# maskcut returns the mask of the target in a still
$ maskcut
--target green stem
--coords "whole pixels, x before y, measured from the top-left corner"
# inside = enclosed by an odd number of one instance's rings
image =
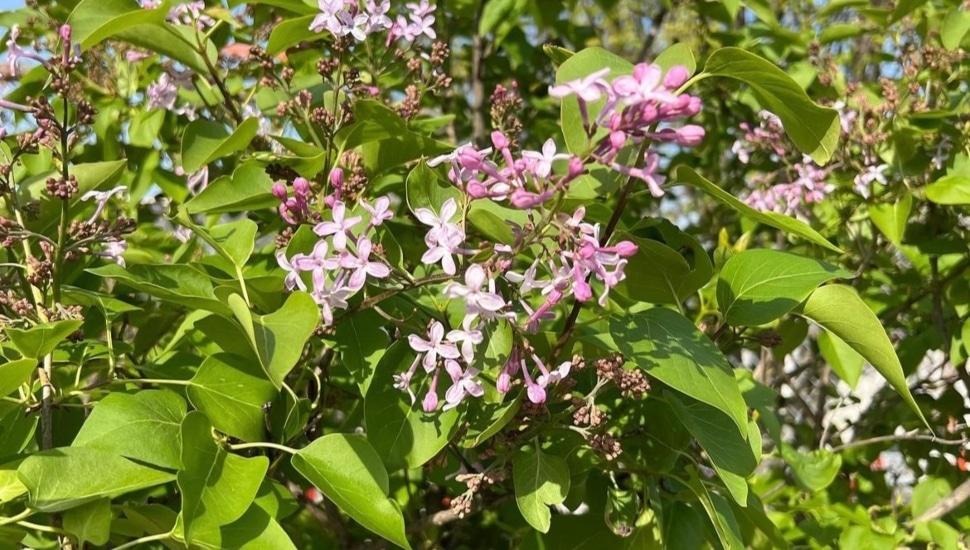
[[[266,448],[278,450],[290,454],[297,454],[298,450],[283,445],[270,442],[252,442],[250,443],[243,443],[231,445],[229,447],[232,451],[254,448]]]
[[[142,537],[116,547],[115,550],[124,550],[129,548],[133,548],[142,544],[149,542],[165,540],[171,538],[171,532],[164,533]]]
[[[23,520],[32,515],[36,511],[28,508],[20,513],[10,517],[4,517],[0,518],[0,526],[6,525],[19,522]]]

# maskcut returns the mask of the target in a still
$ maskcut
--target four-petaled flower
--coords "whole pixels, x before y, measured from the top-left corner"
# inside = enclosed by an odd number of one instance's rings
[[[345,250],[347,242],[346,234],[350,232],[352,228],[362,220],[361,216],[346,217],[346,205],[341,201],[336,201],[332,211],[332,221],[325,221],[318,224],[314,227],[314,232],[319,236],[326,236],[333,235],[332,241],[333,245],[336,250]]]
[[[424,353],[422,365],[427,372],[434,370],[439,356],[448,359],[456,359],[460,357],[460,353],[455,344],[445,340],[445,330],[443,325],[439,322],[435,321],[428,330],[428,339],[426,340],[417,335],[413,334],[408,336],[409,345],[415,352]]]

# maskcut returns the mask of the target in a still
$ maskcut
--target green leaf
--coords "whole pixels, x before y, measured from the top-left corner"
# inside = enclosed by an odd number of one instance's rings
[[[138,464],[115,454],[94,449],[66,447],[37,453],[27,457],[18,468],[18,475],[21,481],[28,489],[30,507],[43,512],[58,512],[106,497],[113,498],[126,493],[162,484],[174,480],[173,474]]]
[[[162,109],[155,109],[148,111],[143,111],[138,113],[132,117],[129,129],[129,140],[132,145],[136,147],[151,148],[161,134],[161,130],[165,119],[166,111]]]
[[[486,441],[501,430],[514,419],[522,403],[524,392],[520,392],[515,399],[511,399],[503,403],[482,403],[468,411],[465,419],[466,431],[462,446],[469,448],[474,448]]]
[[[306,15],[298,18],[287,19],[274,26],[273,30],[270,34],[266,50],[268,54],[274,55],[284,51],[284,50],[305,40],[314,40],[322,38],[321,34],[310,30],[309,28],[316,15]]]
[[[413,213],[420,208],[427,208],[437,213],[445,202],[449,199],[455,199],[460,206],[462,197],[462,193],[453,185],[442,185],[437,174],[422,160],[409,174],[406,181],[406,196],[409,210]]]
[[[520,227],[524,227],[529,221],[527,213],[523,210],[507,208],[489,200],[476,200],[471,203],[467,217],[474,228],[490,239],[502,243],[512,245],[516,240],[510,222]]]
[[[682,254],[665,244],[656,240],[641,238],[622,232],[618,236],[618,240],[630,240],[638,246],[638,252],[628,259],[627,273],[636,274],[621,281],[616,290],[621,294],[635,301],[659,304],[679,304],[706,284],[709,280],[712,273],[710,261],[706,259],[706,253],[698,243],[692,239],[684,244],[692,247],[696,259],[698,253],[703,254],[692,267]]]
[[[193,548],[197,547],[212,550],[248,550],[252,549],[281,550],[295,550],[295,546],[286,532],[275,519],[254,503],[240,518],[228,525],[197,530],[193,539]]]
[[[687,470],[690,477],[688,485],[698,498],[712,523],[718,539],[725,550],[741,550],[745,547],[741,539],[739,528],[728,501],[716,493],[710,493],[704,483],[700,480],[697,470],[692,466],[688,466]]]
[[[37,366],[38,360],[29,357],[0,364],[0,397],[7,396],[29,380],[31,374]]]
[[[679,182],[694,186],[704,191],[723,204],[730,207],[749,219],[774,227],[790,234],[798,236],[838,253],[842,253],[842,250],[835,246],[808,225],[794,218],[773,212],[761,212],[754,209],[701,176],[694,170],[686,166],[678,166],[675,172],[674,179]]]
[[[181,423],[186,414],[186,403],[178,394],[167,390],[145,390],[134,394],[113,393],[99,401],[75,438],[71,446],[91,448],[113,453],[149,464],[166,468],[178,469],[180,464],[179,436]]]
[[[181,143],[182,166],[186,173],[193,173],[213,161],[229,155],[246,148],[255,136],[258,130],[259,122],[256,117],[246,119],[234,130],[230,133],[226,126],[220,123],[200,119],[192,122],[185,128]]]
[[[275,387],[268,381],[256,364],[243,358],[227,354],[218,354],[207,357],[191,380],[187,392],[188,397],[193,406],[207,415],[217,430],[246,441],[260,441],[264,435],[264,420],[263,405],[273,399],[276,393]]]
[[[453,437],[458,427],[459,414],[457,409],[427,413],[410,402],[407,393],[393,387],[393,376],[407,371],[414,359],[414,354],[406,341],[402,340],[391,345],[378,364],[364,401],[364,415],[367,428],[367,439],[380,455],[389,471],[395,471],[402,468],[418,468],[436,455]],[[415,389],[419,395],[426,390],[426,382]]]
[[[913,489],[911,500],[911,514],[915,518],[920,516],[929,510],[941,500],[951,495],[952,491],[952,487],[946,479],[939,477],[931,476],[920,481]]]
[[[231,178],[223,177],[218,178],[185,204],[185,210],[190,214],[216,214],[255,211],[276,206],[281,202],[272,193],[273,180],[266,174],[264,167],[257,163],[247,162],[235,169]]]
[[[75,6],[67,22],[72,28],[72,41],[81,45],[82,49],[86,50],[106,39],[136,25],[159,23],[163,22],[171,6],[167,4],[155,9],[143,9],[135,0],[83,0]]]
[[[255,499],[254,503],[276,520],[281,520],[290,516],[299,511],[302,507],[287,487],[281,483],[269,478],[265,478],[262,483]]]
[[[870,205],[869,210],[870,218],[876,227],[897,247],[901,245],[907,223],[912,207],[912,195],[907,193],[894,203],[881,203]]]
[[[361,145],[409,134],[407,123],[400,115],[379,101],[367,99],[360,99],[355,102],[354,107],[355,122],[341,130],[334,139],[343,151],[348,150]]]
[[[727,360],[717,347],[684,316],[674,311],[663,308],[655,308],[630,315],[610,317],[610,331],[620,353],[650,376],[679,391],[724,412],[735,424],[743,437],[747,434],[747,417],[746,406]]]
[[[239,270],[245,266],[254,249],[258,225],[253,221],[245,218],[229,223],[220,223],[208,229],[195,224],[184,210],[179,214],[179,222],[189,228],[207,243],[219,254]]]
[[[958,174],[950,174],[939,179],[925,188],[925,195],[927,199],[937,204],[950,205],[966,205],[970,204],[970,177]]]
[[[28,358],[39,359],[49,354],[71,334],[81,327],[83,320],[63,320],[50,323],[39,324],[28,329],[5,328],[5,333],[19,352]]]
[[[864,359],[854,350],[837,337],[826,331],[822,331],[818,335],[817,340],[820,351],[823,357],[839,377],[849,385],[851,389],[855,390],[864,365]]]
[[[733,326],[753,326],[765,324],[779,318],[793,309],[821,284],[836,277],[851,278],[852,274],[826,262],[771,249],[749,249],[733,256],[726,262],[717,284],[717,300],[727,323]]]
[[[798,451],[787,445],[782,445],[782,456],[791,467],[794,479],[802,489],[814,493],[822,491],[834,481],[840,470],[842,463],[841,455],[836,454],[824,449],[819,449],[807,452]]]
[[[546,454],[537,449],[533,452],[519,451],[513,456],[512,463],[516,503],[525,520],[535,529],[544,533],[549,532],[551,517],[549,506],[563,503],[569,491],[570,478],[568,465],[563,458],[550,454]]]
[[[729,47],[716,50],[709,58],[705,67],[705,73],[715,76],[721,76],[741,81],[749,85],[761,106],[778,116],[782,121],[785,131],[800,151],[809,155],[819,164],[823,165],[828,162],[836,150],[841,128],[838,112],[834,109],[821,107],[814,103],[800,86],[778,67],[763,58],[738,48]]]
[[[857,352],[881,374],[928,427],[930,427],[910,392],[901,365],[893,347],[880,321],[852,288],[841,285],[826,285],[816,290],[801,307],[799,313],[803,316],[818,324],[839,338]]]
[[[724,483],[732,497],[741,505],[746,505],[749,492],[745,478],[752,473],[757,466],[759,458],[746,438],[749,432],[745,431],[744,436],[739,435],[728,418],[719,411],[708,405],[685,397],[678,397],[670,393],[664,393],[678,419],[683,423],[710,457],[712,464]]]
[[[381,326],[384,321],[374,310],[368,309],[344,319],[336,325],[335,348],[341,354],[342,362],[357,384],[362,394],[366,395],[371,381],[379,363],[390,345],[390,341]]]
[[[404,519],[397,503],[387,497],[389,489],[388,476],[377,451],[361,437],[345,434],[328,434],[318,439],[298,452],[292,459],[293,467],[352,518],[366,528],[402,548],[411,550],[405,534]]]
[[[186,416],[181,425],[182,450],[181,457],[182,467],[177,476],[177,481],[181,496],[181,510],[175,532],[181,535],[186,543],[192,543],[197,533],[215,529],[233,522],[243,516],[250,507],[265,476],[270,461],[264,456],[246,458],[225,452],[213,439],[210,422],[202,412],[194,411]]]
[[[151,24],[138,24],[114,33],[114,38],[149,50],[166,56],[183,64],[199,73],[206,74],[208,70],[204,59],[196,50],[196,46],[188,38],[194,31],[183,25],[174,25],[166,22]],[[208,40],[206,56],[214,63],[216,55],[215,48],[212,42]]]
[[[27,493],[27,489],[20,481],[17,475],[17,463],[9,464],[0,465],[0,504],[10,502],[18,498]]]
[[[302,355],[304,346],[318,325],[320,318],[320,310],[311,296],[304,292],[294,292],[287,299],[281,308],[275,312],[264,316],[256,316],[253,321],[256,343],[256,351],[264,371],[277,389],[281,387],[286,376],[294,367]]]
[[[25,407],[19,404],[0,400],[0,458],[18,454],[31,443],[39,420],[38,415],[25,415]]]
[[[110,536],[112,515],[109,498],[102,498],[64,512],[63,520],[63,528],[82,542],[87,542],[99,546],[107,543]]]
[[[611,72],[607,76],[608,80],[618,76],[632,73],[633,65],[628,61],[599,47],[592,47],[581,50],[562,63],[556,72],[556,85],[586,77],[604,68],[610,68]],[[589,146],[589,142],[577,100],[574,96],[563,98],[561,105],[561,126],[567,150],[572,154],[582,156]],[[587,105],[589,120],[595,119],[605,104],[605,99]],[[594,141],[607,133],[602,128],[599,134],[594,137]]]
[[[957,7],[952,7],[944,20],[940,33],[941,41],[944,47],[951,51],[957,50],[970,28],[970,12],[964,10]]]
[[[140,292],[144,292],[162,300],[194,309],[201,309],[225,315],[231,315],[229,308],[216,297],[212,280],[208,275],[195,267],[183,264],[155,264],[133,265],[123,268],[116,264],[110,264],[97,268],[87,269],[88,272],[101,277],[112,278]]]
[[[693,75],[696,70],[696,61],[693,54],[688,46],[685,43],[681,42],[672,45],[667,48],[654,59],[654,63],[662,68],[665,72],[675,66],[681,66],[686,68],[689,74]]]
[[[543,45],[542,49],[545,54],[553,63],[557,67],[559,66],[575,54],[575,52],[562,47],[547,43]]]
[[[736,518],[744,518],[760,531],[766,535],[771,544],[771,547],[775,549],[788,549],[790,545],[774,522],[767,516],[764,505],[754,492],[749,492],[748,497],[747,506],[743,507],[732,503],[732,509]]]

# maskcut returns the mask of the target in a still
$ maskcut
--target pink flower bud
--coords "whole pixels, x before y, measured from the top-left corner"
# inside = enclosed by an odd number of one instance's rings
[[[332,186],[336,189],[342,189],[344,182],[344,171],[340,168],[335,168],[330,172],[329,179]]]
[[[573,156],[569,160],[568,172],[567,176],[570,180],[577,177],[585,172],[585,166],[582,160],[579,157]]]
[[[581,302],[588,301],[592,296],[592,290],[589,284],[584,281],[574,282],[573,289],[573,294],[576,299]]]
[[[509,148],[510,143],[507,137],[501,132],[496,130],[491,133],[491,139],[494,147],[499,150]]]
[[[535,404],[539,404],[543,403],[546,399],[546,393],[544,389],[537,384],[530,384],[527,389],[527,394],[530,401]]]
[[[634,243],[630,241],[621,241],[613,246],[617,254],[624,257],[629,257],[635,255],[638,251],[638,246]]]
[[[550,190],[539,195],[527,191],[522,188],[517,188],[510,196],[510,203],[517,208],[524,209],[533,208],[541,204],[551,196]]]
[[[677,143],[683,146],[691,147],[699,145],[705,136],[705,131],[703,127],[696,125],[686,125],[676,130]]]
[[[422,407],[424,412],[428,413],[432,412],[436,410],[438,405],[438,397],[435,391],[429,391],[426,395],[423,401]]]
[[[670,68],[664,78],[663,85],[669,89],[676,89],[683,85],[687,81],[690,76],[690,73],[686,67],[680,66],[680,65]]]
[[[496,389],[501,393],[505,394],[510,390],[511,386],[511,377],[509,373],[504,369],[499,375],[496,380]]]
[[[72,33],[72,27],[68,24],[63,24],[59,30],[59,34],[62,40],[66,42],[70,42]]]
[[[294,191],[297,196],[301,197],[305,197],[309,194],[310,188],[309,182],[305,178],[299,177],[294,180],[293,185]]]
[[[459,164],[466,169],[476,171],[480,169],[484,161],[484,157],[482,153],[470,147],[467,147],[460,150],[457,157]]]
[[[467,183],[465,187],[466,192],[471,198],[476,199],[485,198],[489,196],[489,190],[480,182],[476,180]]]
[[[621,131],[613,131],[609,136],[611,148],[615,151],[617,151],[623,147],[626,143],[627,139],[626,133]]]
[[[334,195],[329,195],[324,198],[324,202],[327,207],[332,209],[337,201],[340,200]]]
[[[280,200],[285,202],[288,198],[288,194],[286,188],[282,183],[276,183],[272,185],[271,191],[274,196]]]

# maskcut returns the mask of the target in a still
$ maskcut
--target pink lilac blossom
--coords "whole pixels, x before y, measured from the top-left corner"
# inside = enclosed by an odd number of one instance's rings
[[[11,28],[10,33],[10,37],[6,43],[7,53],[7,60],[10,74],[13,76],[20,76],[18,62],[21,59],[30,59],[46,66],[47,60],[36,52],[24,49],[16,43],[20,35],[20,26],[15,24]]]
[[[341,201],[337,201],[334,205],[332,211],[332,221],[325,221],[318,224],[314,227],[314,232],[319,236],[323,237],[333,235],[332,241],[336,250],[345,250],[347,243],[347,236],[351,231],[363,218],[359,216],[346,217],[346,205]]]
[[[777,183],[765,189],[753,191],[744,201],[753,208],[763,211],[772,211],[788,215],[795,215],[808,216],[810,205],[819,203],[835,190],[835,185],[826,182],[829,175],[829,171],[818,166],[808,157],[804,157],[801,163],[796,163],[793,168],[797,176],[792,182]]]
[[[465,241],[465,231],[458,225],[450,221],[458,211],[457,202],[453,199],[448,199],[441,207],[439,215],[435,215],[429,208],[419,208],[414,211],[415,215],[422,223],[432,228],[426,232],[425,241],[428,249],[421,258],[422,264],[431,265],[440,262],[445,273],[453,276],[458,269],[452,256],[466,252],[459,247]]]
[[[354,232],[363,217],[349,216],[345,203],[337,201],[331,211],[331,220],[318,223],[314,228],[314,232],[321,237],[309,254],[299,253],[288,259],[283,251],[277,255],[277,262],[286,273],[284,284],[288,290],[307,290],[321,308],[321,318],[325,327],[333,324],[335,310],[348,308],[348,300],[362,290],[368,280],[384,279],[390,275],[392,269],[382,261],[372,258],[375,246],[369,233],[379,224],[367,223],[359,235]],[[294,187],[302,204],[296,205],[290,202],[296,198],[286,198],[287,216],[296,213],[304,221],[310,218],[309,183],[297,177]],[[377,215],[382,223],[393,215],[386,210],[390,200],[386,197],[379,197],[375,202],[385,208]],[[286,196],[286,188],[279,184],[273,190],[278,198]],[[301,276],[305,272],[311,273],[312,286],[308,287]]]
[[[282,219],[291,225],[298,225],[311,218],[311,213],[309,205],[310,193],[309,181],[301,177],[297,177],[293,183],[293,187],[294,197],[289,197],[286,187],[280,183],[273,184],[272,191],[273,195],[282,202],[278,210]]]

